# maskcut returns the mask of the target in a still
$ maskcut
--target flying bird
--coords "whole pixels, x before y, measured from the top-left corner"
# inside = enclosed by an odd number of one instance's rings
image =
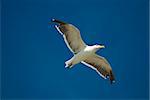
[[[109,78],[111,85],[115,80],[114,76],[112,70],[112,69],[110,65],[107,60],[103,57],[96,54],[96,50],[97,52],[100,48],[101,49],[106,47],[104,45],[100,45],[96,44],[97,45],[90,46],[84,43],[84,42],[81,37],[79,29],[78,29],[74,26],[73,25],[59,20],[53,19],[51,21],[56,23],[55,27],[60,34],[62,35],[67,46],[74,55],[72,58],[65,62],[66,66],[64,67],[69,68],[71,68],[75,65],[81,62],[83,64],[91,68],[97,72],[101,77],[105,79]]]

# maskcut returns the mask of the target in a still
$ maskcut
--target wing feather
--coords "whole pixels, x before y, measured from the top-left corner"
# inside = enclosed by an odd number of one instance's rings
[[[95,54],[91,56],[85,60],[80,63],[82,63],[95,70],[97,71],[95,72],[99,72],[97,73],[101,75],[99,76],[101,76],[105,79],[106,79],[108,75],[111,83],[115,80],[114,77],[113,72],[112,74],[112,69],[110,65],[107,60],[103,57],[100,56],[96,54]]]
[[[82,39],[79,31],[76,27],[70,24],[62,24],[58,26],[58,25],[55,26],[59,33],[61,33],[61,35],[63,35],[64,40],[67,46],[70,50],[71,51],[76,54],[77,53],[79,52],[86,47],[86,45]]]

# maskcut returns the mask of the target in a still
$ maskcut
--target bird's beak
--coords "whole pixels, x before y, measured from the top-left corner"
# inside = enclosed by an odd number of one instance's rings
[[[103,45],[99,45],[99,48],[105,48],[105,46]]]

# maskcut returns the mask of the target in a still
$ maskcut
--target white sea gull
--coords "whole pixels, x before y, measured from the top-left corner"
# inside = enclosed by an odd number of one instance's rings
[[[54,19],[52,19],[52,22],[54,22],[58,25],[55,25],[55,26],[59,33],[63,36],[64,40],[67,45],[67,46],[74,55],[71,59],[65,62],[66,66],[64,67],[68,68],[72,68],[75,65],[81,62],[82,63],[87,66],[93,69],[100,75],[105,79],[109,78],[110,82],[111,83],[115,81],[111,66],[110,65],[105,58],[100,56],[96,54],[96,51],[102,48],[106,48],[105,47],[104,45],[96,45],[98,44],[91,46],[87,46],[89,45],[85,44],[81,37],[80,32],[76,27],[71,24]]]

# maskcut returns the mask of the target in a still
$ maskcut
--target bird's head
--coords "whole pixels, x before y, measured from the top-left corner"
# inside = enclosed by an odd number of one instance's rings
[[[93,47],[95,51],[95,52],[100,49],[105,48],[105,47],[106,46],[97,44],[93,46]]]

